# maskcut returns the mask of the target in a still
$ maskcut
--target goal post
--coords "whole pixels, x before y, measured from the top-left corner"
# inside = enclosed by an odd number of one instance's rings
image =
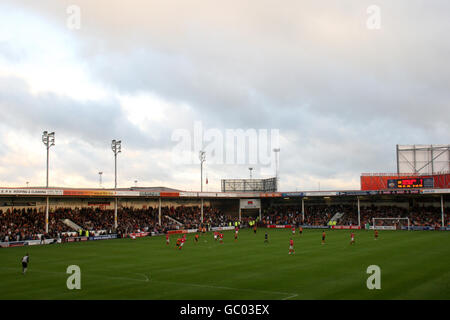
[[[396,229],[395,225],[378,225],[377,227],[376,222],[378,220],[384,220],[400,222],[400,220],[406,220],[407,224],[407,230],[411,230],[410,227],[410,219],[408,218],[372,218],[373,222],[373,224],[372,229],[377,230],[396,230]]]

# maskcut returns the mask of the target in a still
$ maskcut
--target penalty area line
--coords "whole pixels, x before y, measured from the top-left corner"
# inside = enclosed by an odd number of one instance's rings
[[[285,295],[284,296],[288,295],[289,296],[281,300],[285,300],[298,296],[298,294],[274,291],[269,291],[252,289],[238,288],[226,287],[222,286],[206,285],[193,283],[171,282],[173,281],[151,280],[151,282],[166,283],[168,284],[181,285],[197,287],[216,289],[230,290],[235,291],[244,291],[256,293]]]

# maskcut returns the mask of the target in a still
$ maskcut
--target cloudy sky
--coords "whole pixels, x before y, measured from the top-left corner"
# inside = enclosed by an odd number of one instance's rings
[[[187,190],[200,190],[198,149],[207,148],[208,142],[202,147],[192,143],[193,162],[178,161],[179,142],[176,133],[190,133],[194,141],[194,123],[200,123],[204,130],[226,137],[227,129],[258,130],[258,141],[265,138],[259,131],[279,132],[279,146],[279,155],[280,189],[284,191],[308,190],[325,189],[358,189],[360,172],[395,172],[395,144],[448,144],[450,136],[450,40],[450,3],[446,0],[348,0],[344,1],[256,0],[247,1],[175,0],[1,0],[0,6],[0,186],[45,185],[46,152],[41,137],[43,130],[56,131],[56,145],[50,149],[50,185],[65,187],[98,187],[98,171],[103,171],[103,187],[113,187],[114,167],[111,139],[121,139],[123,152],[119,157],[119,187],[131,187],[137,179],[139,186],[163,186]],[[221,178],[243,178],[249,176],[248,166],[254,166],[253,177],[274,176],[273,153],[268,152],[272,163],[224,163],[209,161],[215,155],[206,153],[205,172],[209,181],[204,190],[219,191]],[[247,147],[243,152],[250,158],[254,149]]]

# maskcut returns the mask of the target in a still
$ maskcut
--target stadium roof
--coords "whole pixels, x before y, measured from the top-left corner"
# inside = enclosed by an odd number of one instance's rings
[[[376,195],[425,194],[430,195],[435,194],[446,194],[450,193],[450,189],[423,189],[399,190],[395,189],[387,190],[350,190],[328,191],[307,191],[285,192],[209,192],[179,191],[174,189],[162,187],[137,188],[99,189],[63,188],[0,188],[0,196],[6,197],[11,196],[43,196],[58,197],[62,196],[95,197],[141,197],[145,198],[149,197],[180,198],[220,198],[224,199],[229,198],[278,198],[301,197],[321,197],[344,196],[372,196]]]

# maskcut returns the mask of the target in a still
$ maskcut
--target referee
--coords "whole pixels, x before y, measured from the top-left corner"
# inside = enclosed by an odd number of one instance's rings
[[[26,273],[29,261],[29,257],[28,252],[22,259],[22,268],[23,270],[22,272],[25,276],[25,272]]]

